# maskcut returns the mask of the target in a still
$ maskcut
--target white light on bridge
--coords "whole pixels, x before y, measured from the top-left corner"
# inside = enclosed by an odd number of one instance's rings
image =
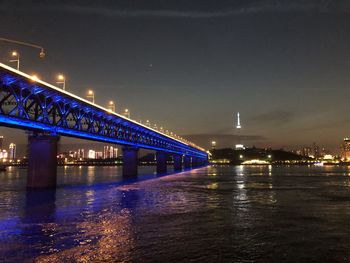
[[[95,100],[94,91],[90,89],[89,91],[88,89],[87,98],[87,99],[91,99],[92,103],[95,103]]]
[[[60,74],[57,76],[58,81],[55,83],[60,84],[62,84],[62,89],[65,90],[66,83],[66,79],[65,79],[64,75]]]

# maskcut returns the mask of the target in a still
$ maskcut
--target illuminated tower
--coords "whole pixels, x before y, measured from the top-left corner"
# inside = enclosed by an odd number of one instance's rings
[[[237,116],[237,123],[236,127],[238,131],[239,132],[241,128],[240,121],[240,114],[238,111]]]
[[[238,111],[237,116],[237,123],[236,128],[237,132],[238,142],[235,146],[235,149],[240,150],[244,149],[244,146],[241,141],[241,137],[240,132],[242,127],[240,121],[240,114]]]

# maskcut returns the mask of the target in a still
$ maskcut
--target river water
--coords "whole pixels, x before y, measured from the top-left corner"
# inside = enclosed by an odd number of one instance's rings
[[[29,192],[25,191],[26,171],[15,167],[0,173],[0,262],[7,262],[281,262],[350,262],[350,167],[280,166],[211,166],[158,178],[151,167],[141,167],[138,181],[122,181],[121,167],[59,167],[58,186],[55,191],[41,191]]]

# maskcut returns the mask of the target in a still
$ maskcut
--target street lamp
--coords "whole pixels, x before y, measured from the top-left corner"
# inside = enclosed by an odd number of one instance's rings
[[[46,55],[43,47],[38,45],[26,42],[20,41],[4,38],[1,38],[0,36],[0,41],[11,43],[14,43],[15,44],[27,46],[35,48],[40,49],[39,57],[42,58],[46,57],[44,56]]]
[[[94,92],[92,90],[88,90],[87,96],[86,97],[87,99],[91,99],[92,103],[95,103],[95,99]]]
[[[60,84],[62,84],[62,89],[65,90],[66,83],[66,79],[65,79],[64,75],[60,74],[57,76],[57,80],[59,80],[55,83]]]
[[[148,120],[146,120],[146,124],[144,124],[148,127],[150,127],[150,121]]]
[[[128,118],[130,118],[130,111],[127,109],[125,109],[124,112],[124,116]]]
[[[12,62],[16,62],[17,64],[17,70],[19,70],[20,64],[20,54],[16,51],[15,50],[11,52],[11,57],[15,58],[8,61]]]
[[[216,141],[212,141],[211,144],[213,150],[214,150],[216,145]]]
[[[109,101],[108,108],[109,111],[115,112],[115,103],[113,101]]]

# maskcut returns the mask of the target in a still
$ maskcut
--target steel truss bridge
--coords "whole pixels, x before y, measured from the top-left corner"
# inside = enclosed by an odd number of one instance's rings
[[[190,161],[193,167],[206,164],[208,157],[207,151],[187,141],[156,130],[118,114],[64,90],[0,63],[0,125],[20,129],[32,131],[35,135],[29,138],[29,165],[28,176],[30,181],[27,185],[35,187],[45,187],[55,185],[56,173],[52,166],[56,169],[57,143],[57,136],[67,136],[115,144],[124,146],[123,150],[124,164],[123,171],[127,174],[137,174],[137,150],[141,148],[157,151],[157,171],[166,172],[166,155],[173,155],[175,171],[181,169],[183,162],[186,168],[191,167]],[[46,161],[39,160],[48,156],[52,157]],[[52,174],[51,178],[47,179],[47,174]]]
[[[141,124],[90,102],[73,94],[46,83],[0,63],[0,124],[6,126],[23,129],[34,130],[68,136],[141,148],[156,150],[202,158],[207,158],[207,154],[204,149],[197,147]]]

